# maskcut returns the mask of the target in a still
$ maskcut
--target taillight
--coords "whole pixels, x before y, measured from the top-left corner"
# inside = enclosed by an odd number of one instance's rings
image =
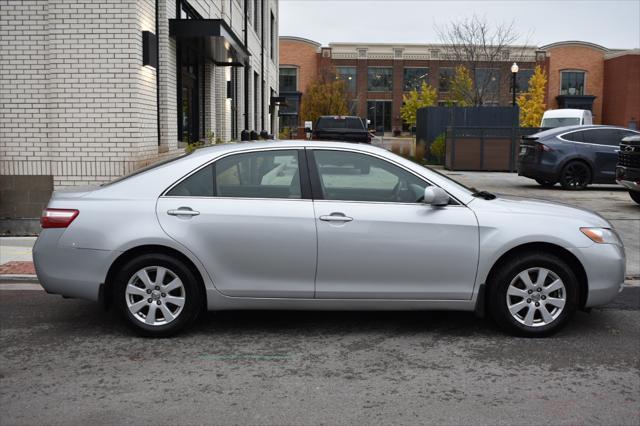
[[[61,209],[47,208],[43,210],[42,215],[40,221],[42,228],[64,228],[68,227],[79,214],[79,210],[71,209]]]
[[[554,150],[550,147],[541,143],[537,143],[536,147],[539,152],[549,152]]]

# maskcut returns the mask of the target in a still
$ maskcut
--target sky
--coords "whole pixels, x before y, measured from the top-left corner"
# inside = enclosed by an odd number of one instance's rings
[[[608,48],[640,48],[640,0],[496,0],[492,1],[426,0],[280,0],[280,35],[304,37],[326,45],[333,42],[439,43],[436,27],[446,27],[447,23],[476,15],[496,24],[513,22],[522,42],[539,46],[558,41],[571,40],[580,40],[599,44]]]

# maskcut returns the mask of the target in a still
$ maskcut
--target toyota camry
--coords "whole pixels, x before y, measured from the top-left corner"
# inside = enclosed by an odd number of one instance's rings
[[[438,173],[382,149],[363,144],[310,141],[281,141],[217,145],[202,149],[153,166],[99,187],[55,192],[41,219],[42,229],[33,251],[38,278],[48,293],[91,300],[119,310],[127,323],[141,335],[171,336],[192,322],[203,311],[263,309],[322,310],[441,310],[475,311],[480,317],[487,313],[504,329],[520,336],[544,336],[559,330],[578,310],[606,304],[618,294],[625,277],[624,245],[609,222],[593,212],[562,204],[497,195],[466,187]]]

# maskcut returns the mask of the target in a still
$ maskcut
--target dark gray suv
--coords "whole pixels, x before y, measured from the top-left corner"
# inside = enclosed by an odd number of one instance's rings
[[[518,174],[535,180],[543,186],[552,186],[559,182],[564,189],[576,190],[583,189],[590,184],[616,184],[615,175],[619,146],[621,139],[628,136],[640,134],[636,131],[614,126],[598,125],[580,125],[555,128],[527,136],[523,136],[521,141],[518,165]]]

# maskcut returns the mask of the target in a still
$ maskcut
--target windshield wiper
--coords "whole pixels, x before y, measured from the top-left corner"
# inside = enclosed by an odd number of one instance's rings
[[[474,191],[471,195],[475,197],[482,198],[486,200],[492,200],[496,198],[498,198],[493,194],[487,191],[482,190],[478,190],[475,188],[470,188]]]

